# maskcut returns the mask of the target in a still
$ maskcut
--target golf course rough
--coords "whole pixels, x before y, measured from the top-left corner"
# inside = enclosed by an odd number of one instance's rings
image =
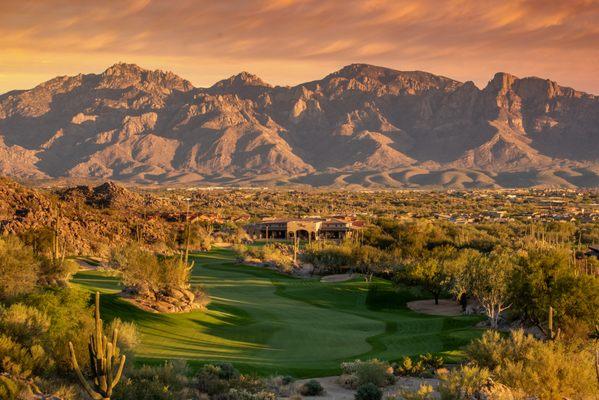
[[[297,279],[266,269],[236,264],[234,255],[230,250],[216,249],[210,252],[195,256],[192,285],[201,285],[208,290],[211,300],[206,312],[197,311],[179,314],[157,314],[140,310],[119,297],[120,286],[118,279],[100,271],[78,272],[73,281],[81,287],[102,292],[102,311],[107,320],[117,316],[125,321],[135,321],[142,335],[141,343],[136,350],[137,363],[160,363],[169,359],[186,359],[192,367],[214,361],[224,361],[234,363],[240,370],[264,375],[273,374],[290,374],[300,378],[338,374],[340,362],[357,359],[379,358],[394,361],[406,356],[432,352],[452,358],[472,339],[480,336],[482,332],[473,326],[481,319],[470,316],[448,317],[418,314],[405,307],[405,302],[422,297],[416,290],[394,288],[390,282],[376,279],[370,285],[360,279],[334,283],[323,283],[316,279]]]

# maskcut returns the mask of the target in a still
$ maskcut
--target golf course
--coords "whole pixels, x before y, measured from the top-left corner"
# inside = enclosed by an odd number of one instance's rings
[[[448,317],[419,314],[404,307],[407,301],[426,297],[419,290],[395,287],[391,282],[375,279],[369,284],[361,278],[343,282],[322,283],[318,278],[303,279],[287,276],[265,268],[253,267],[237,264],[232,250],[215,249],[210,252],[195,255],[191,284],[205,287],[211,298],[208,310],[177,314],[160,314],[143,311],[122,299],[118,294],[121,289],[118,278],[102,271],[80,271],[73,279],[76,285],[91,291],[101,291],[103,318],[107,320],[116,317],[136,323],[141,333],[141,342],[136,351],[136,362],[154,363],[169,359],[185,359],[192,367],[212,361],[229,361],[243,371],[253,371],[259,374],[289,374],[299,378],[338,374],[340,362],[358,359],[382,358],[388,360],[398,360],[405,356],[430,352],[444,356],[450,360],[460,358],[460,348],[483,332],[473,326],[481,319],[471,316]]]

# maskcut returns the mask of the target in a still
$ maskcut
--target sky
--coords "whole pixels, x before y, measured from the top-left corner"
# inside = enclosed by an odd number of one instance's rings
[[[101,72],[117,62],[135,63],[145,68],[169,70],[189,80],[196,86],[204,87],[242,71],[248,71],[275,85],[292,85],[320,78],[350,63],[368,63],[400,70],[422,70],[464,81],[471,80],[483,88],[496,72],[510,72],[519,77],[534,76],[555,80],[560,84],[599,95],[599,0],[220,0],[0,0],[0,93],[15,89],[27,89],[56,76]]]

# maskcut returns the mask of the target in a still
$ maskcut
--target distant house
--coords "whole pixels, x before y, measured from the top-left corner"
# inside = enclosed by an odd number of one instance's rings
[[[294,239],[295,237],[305,240],[332,239],[343,239],[358,227],[354,227],[351,221],[333,218],[326,218],[314,217],[312,218],[282,219],[265,219],[259,222],[246,226],[246,231],[253,239]]]

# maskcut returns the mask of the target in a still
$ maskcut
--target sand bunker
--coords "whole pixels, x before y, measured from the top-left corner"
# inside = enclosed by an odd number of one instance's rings
[[[321,282],[326,282],[330,283],[335,282],[341,282],[350,280],[356,277],[358,275],[354,274],[333,274],[335,275],[331,275],[325,276],[321,278]]]

